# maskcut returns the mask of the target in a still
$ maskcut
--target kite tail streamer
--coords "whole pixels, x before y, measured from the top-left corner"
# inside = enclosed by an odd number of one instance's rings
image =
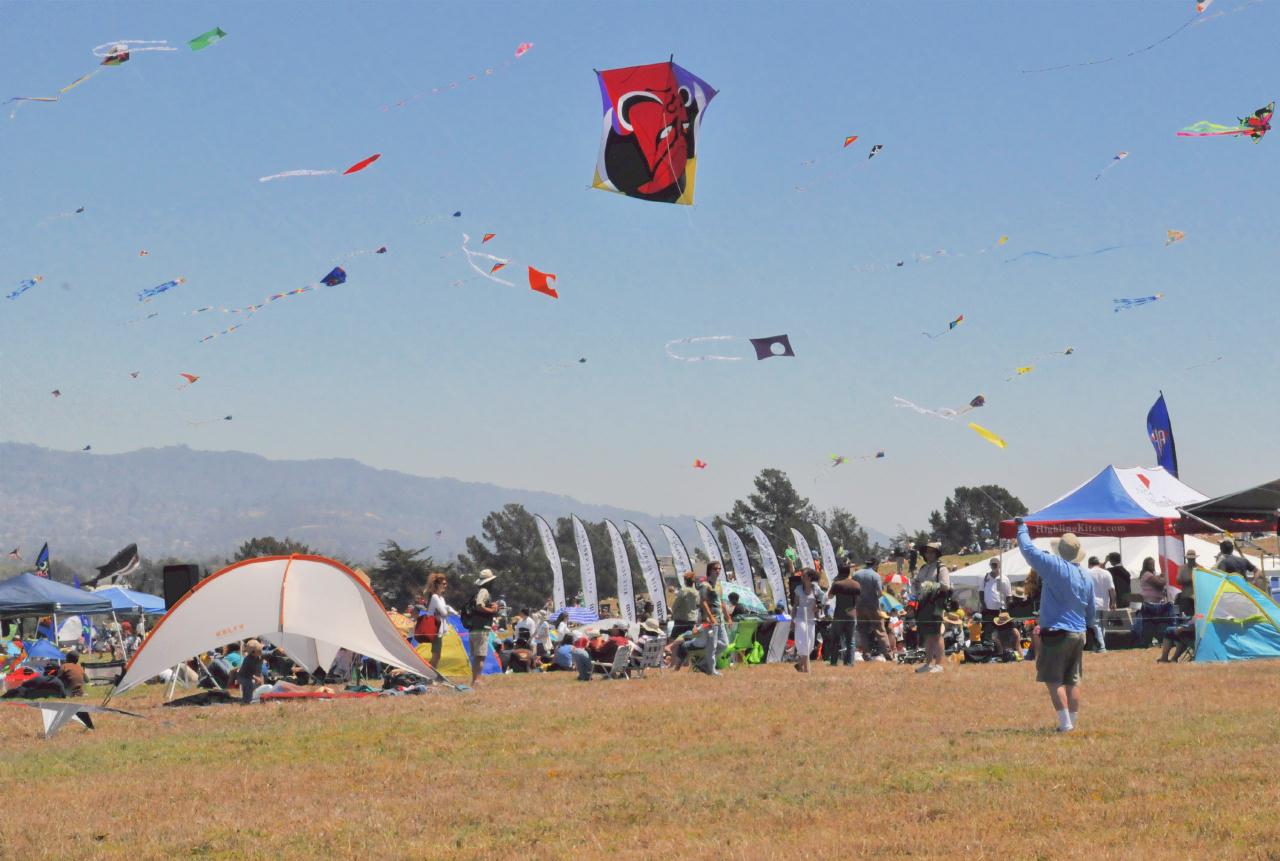
[[[515,287],[513,283],[491,274],[494,270],[486,272],[474,263],[475,258],[487,260],[506,266],[511,261],[483,252],[470,250],[468,246],[470,239],[469,235],[464,233],[461,249],[466,258],[467,263],[478,275],[500,284]]]
[[[264,183],[284,178],[310,176],[334,175],[338,172],[335,170],[323,170],[297,169],[261,177],[257,181]]]
[[[675,339],[664,344],[664,349],[669,357],[683,362],[698,362],[710,360],[715,361],[741,361],[743,357],[712,354],[703,356],[684,356],[679,354],[672,349],[673,345],[702,343],[707,342],[738,340],[735,336],[723,335]]]

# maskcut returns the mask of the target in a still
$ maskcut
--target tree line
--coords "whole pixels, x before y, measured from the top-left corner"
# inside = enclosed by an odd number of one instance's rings
[[[481,569],[490,568],[500,575],[496,590],[514,608],[540,609],[552,592],[553,576],[532,515],[520,504],[509,504],[483,518],[479,534],[466,538],[465,551],[452,559],[435,559],[428,546],[408,547],[388,539],[372,563],[360,565],[341,557],[337,560],[368,575],[371,587],[389,608],[402,609],[422,593],[428,574],[439,570],[449,578],[448,602],[458,608],[465,602]],[[756,574],[762,571],[755,542],[748,539],[751,524],[759,527],[777,553],[793,545],[792,527],[814,540],[811,523],[825,527],[836,549],[858,562],[890,548],[877,547],[854,515],[839,506],[821,511],[799,493],[784,471],[766,467],[753,480],[754,491],[711,520],[718,535],[726,524],[743,536]],[[1028,513],[1024,504],[1001,486],[988,485],[957,488],[929,518],[930,531],[899,532],[894,541],[902,547],[927,540],[941,541],[945,553],[954,553],[997,536],[999,520]],[[616,593],[612,549],[604,521],[584,521],[602,598]],[[581,590],[582,579],[571,518],[561,517],[551,524],[561,556],[566,595],[572,597]],[[265,536],[246,540],[224,564],[262,556],[316,553],[307,544],[288,538]],[[193,560],[143,559],[141,569],[131,577],[131,588],[161,595],[163,566]],[[636,596],[647,593],[632,547],[626,542]],[[71,583],[73,571],[55,561],[51,567],[53,578]],[[706,560],[700,544],[687,544],[694,561]],[[209,569],[221,567],[217,559],[202,560]]]

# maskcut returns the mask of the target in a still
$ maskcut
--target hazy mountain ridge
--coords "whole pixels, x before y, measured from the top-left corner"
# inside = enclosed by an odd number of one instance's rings
[[[483,516],[509,503],[519,503],[551,521],[574,512],[585,520],[633,520],[651,536],[661,554],[666,551],[657,523],[670,523],[692,548],[697,536],[690,516],[663,517],[606,506],[583,503],[563,495],[377,469],[349,459],[272,460],[251,453],[200,451],[182,446],[146,449],[110,455],[54,451],[28,444],[0,443],[0,541],[20,546],[29,560],[46,539],[58,558],[102,562],[123,545],[135,540],[144,556],[196,558],[230,554],[244,539],[265,535],[295,538],[321,551],[360,561],[370,561],[387,538],[412,546],[428,545],[435,559],[448,558],[463,550],[466,537],[479,533]]]

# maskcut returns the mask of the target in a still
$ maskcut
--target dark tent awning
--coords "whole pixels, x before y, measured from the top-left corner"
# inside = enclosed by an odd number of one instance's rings
[[[26,616],[30,615],[110,613],[112,609],[111,601],[86,591],[29,573],[23,573],[0,583],[0,617]]]
[[[1280,508],[1280,478],[1257,486],[1186,506],[1184,510],[1190,514],[1219,525],[1231,531],[1275,531],[1277,524],[1277,512]]]

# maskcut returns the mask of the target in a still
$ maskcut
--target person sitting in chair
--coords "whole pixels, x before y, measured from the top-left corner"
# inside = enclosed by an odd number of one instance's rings
[[[1166,578],[1157,570],[1155,558],[1148,557],[1144,559],[1139,577],[1139,585],[1142,598],[1142,606],[1134,623],[1135,645],[1141,648],[1149,647],[1153,639],[1162,641],[1165,631],[1170,625],[1172,614],[1172,605],[1168,599],[1168,587]]]
[[[1165,632],[1162,642],[1162,652],[1157,663],[1176,662],[1195,645],[1195,606],[1193,582],[1193,572],[1196,565],[1196,551],[1187,550],[1185,572],[1181,581],[1183,588],[1175,598],[1174,603],[1175,622]]]
[[[690,652],[694,650],[705,649],[711,640],[705,628],[694,628],[679,635],[669,642],[663,650],[666,654],[669,667],[674,671],[678,671],[690,657]],[[693,663],[694,670],[698,669],[697,665]]]
[[[1020,651],[1020,638],[1012,617],[1006,610],[994,616],[992,641],[995,646],[998,657],[1003,661],[1014,661]]]

